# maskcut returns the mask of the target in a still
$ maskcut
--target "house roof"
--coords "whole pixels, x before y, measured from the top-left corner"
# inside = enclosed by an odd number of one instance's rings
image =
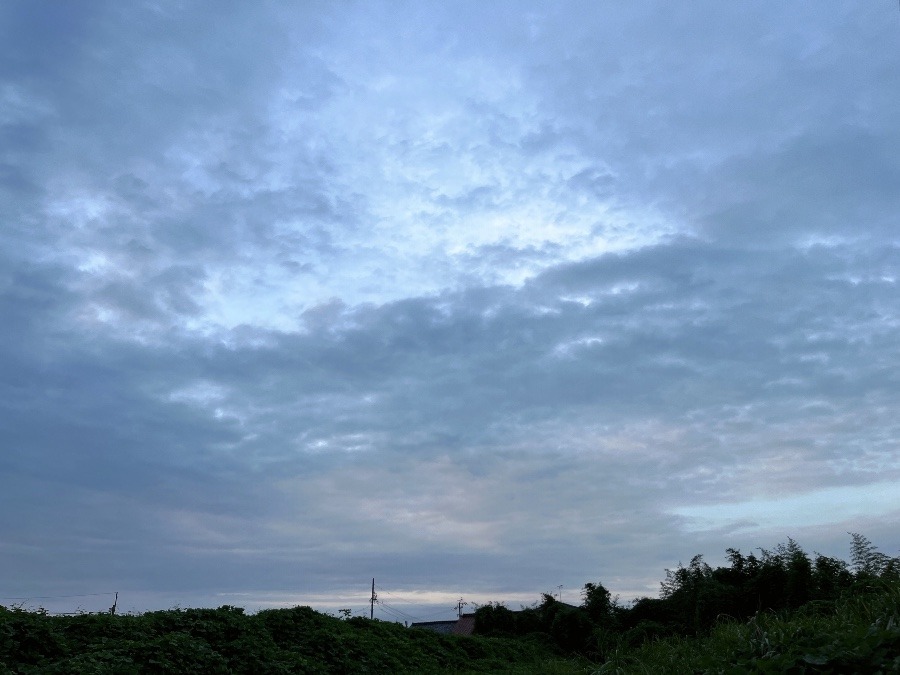
[[[456,623],[452,631],[453,634],[462,635],[472,635],[474,631],[475,621],[475,617],[474,613],[468,613],[461,616]]]
[[[449,621],[439,621],[417,622],[410,624],[410,628],[424,629],[443,634],[451,634],[457,623],[457,620],[453,620]]]
[[[473,634],[475,621],[475,613],[463,614],[458,620],[441,621],[417,622],[410,624],[410,628],[416,628],[428,630],[443,634],[452,634],[469,636]]]

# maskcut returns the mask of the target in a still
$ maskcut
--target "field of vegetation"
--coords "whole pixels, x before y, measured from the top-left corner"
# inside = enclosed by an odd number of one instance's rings
[[[50,617],[46,612],[0,607],[0,675],[17,673],[484,673],[550,674],[671,673],[900,673],[900,559],[881,554],[864,536],[852,534],[851,563],[819,555],[811,558],[792,540],[754,556],[728,549],[729,566],[712,569],[699,557],[666,573],[659,598],[643,598],[623,607],[598,583],[586,583],[580,607],[560,603],[548,594],[532,606],[515,611],[495,602],[477,609],[474,637],[450,636],[362,618],[339,619],[305,607],[265,610],[249,616],[241,608],[179,609],[133,615],[89,614]]]

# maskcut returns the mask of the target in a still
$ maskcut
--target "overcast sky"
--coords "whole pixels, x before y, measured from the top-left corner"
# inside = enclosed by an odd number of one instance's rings
[[[188,606],[308,604],[366,612],[372,577],[388,607],[376,609],[383,619],[450,617],[457,598],[531,603],[550,590],[575,603],[585,581],[600,582],[623,598],[657,594],[664,570],[699,553],[719,565],[727,548],[771,547],[792,537],[807,550],[849,558],[849,531],[863,533],[889,556],[900,552],[900,15],[895,0],[555,2],[10,2],[0,4],[0,604],[39,604],[61,611],[106,609],[117,590],[124,610]]]

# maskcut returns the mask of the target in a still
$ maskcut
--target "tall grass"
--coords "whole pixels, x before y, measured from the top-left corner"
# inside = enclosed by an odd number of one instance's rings
[[[654,674],[701,673],[732,675],[746,673],[900,673],[900,583],[886,583],[846,596],[835,603],[813,603],[791,614],[764,612],[741,624],[723,616],[708,637],[658,639],[634,649],[621,648],[613,652],[604,664],[594,670],[595,675],[626,673]]]

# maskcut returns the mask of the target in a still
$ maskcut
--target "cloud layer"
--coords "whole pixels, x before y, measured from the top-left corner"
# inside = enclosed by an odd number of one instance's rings
[[[69,595],[120,590],[138,608],[195,604],[365,606],[370,578],[408,600],[412,617],[442,610],[451,596],[532,601],[543,591],[599,580],[625,597],[655,593],[663,569],[700,552],[715,558],[728,546],[768,546],[792,536],[808,549],[846,556],[848,530],[863,532],[890,554],[896,552],[898,463],[900,222],[900,128],[896,123],[900,16],[890,3],[830,2],[811,6],[642,3],[619,7],[582,3],[425,3],[183,6],[177,3],[46,5],[13,1],[0,11],[0,318],[0,506],[4,597],[49,597],[43,604],[69,611]]]

